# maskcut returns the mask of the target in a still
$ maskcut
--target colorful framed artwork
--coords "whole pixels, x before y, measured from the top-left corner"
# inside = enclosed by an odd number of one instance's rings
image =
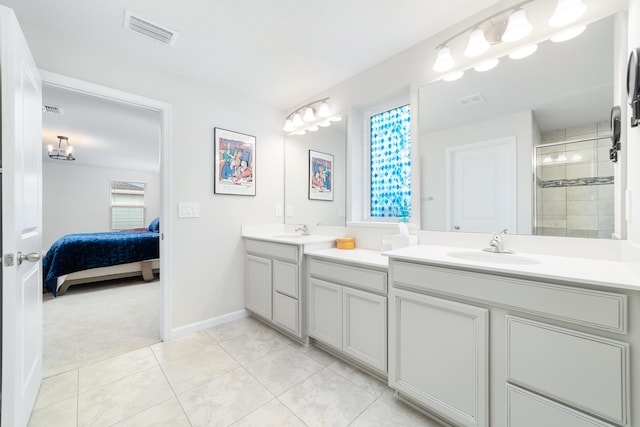
[[[309,200],[320,200],[331,201],[334,199],[333,170],[334,164],[333,155],[323,153],[312,150],[309,150]]]
[[[219,128],[215,127],[214,132],[215,160],[214,194],[223,194],[256,196],[256,137]]]

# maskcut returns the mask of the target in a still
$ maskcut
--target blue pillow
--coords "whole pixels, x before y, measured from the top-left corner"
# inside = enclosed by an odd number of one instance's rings
[[[160,228],[160,222],[159,217],[157,217],[151,222],[148,228],[149,231],[154,232],[159,232]]]

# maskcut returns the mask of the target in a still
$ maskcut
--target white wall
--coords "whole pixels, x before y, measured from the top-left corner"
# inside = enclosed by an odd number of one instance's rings
[[[626,150],[627,178],[627,190],[631,198],[630,215],[627,221],[627,226],[628,240],[636,245],[640,245],[640,126],[631,129],[628,118],[631,117],[631,108],[626,104],[627,112],[627,120],[623,125],[626,129],[626,143],[622,150]],[[629,50],[640,47],[640,4],[640,0],[629,0],[628,24],[628,41],[627,58]]]
[[[43,161],[43,249],[47,250],[55,240],[66,234],[110,231],[110,180],[121,180],[145,182],[146,186],[145,193],[146,201],[145,224],[149,224],[153,218],[160,216],[160,181],[158,173],[107,168],[81,166],[62,161],[56,163],[49,161]]]
[[[429,133],[420,134],[421,188],[421,195],[433,197],[433,200],[423,202],[421,213],[422,217],[422,229],[433,230],[445,230],[446,220],[446,183],[444,179],[446,175],[446,150],[451,147],[466,144],[503,138],[512,136],[516,136],[517,180],[517,234],[531,234],[532,214],[531,202],[532,204],[531,161],[533,130],[533,116],[531,111],[524,111],[519,113]]]
[[[39,68],[170,103],[172,107],[171,135],[172,141],[171,170],[170,182],[162,190],[162,197],[173,195],[170,218],[163,218],[164,223],[170,221],[172,233],[170,237],[172,258],[162,260],[170,263],[172,290],[171,329],[193,325],[244,308],[244,270],[243,243],[240,235],[241,224],[282,222],[282,217],[274,217],[274,206],[283,201],[283,142],[281,130],[283,112],[257,102],[249,96],[229,92],[221,88],[208,87],[194,81],[186,81],[176,76],[165,74],[162,70],[147,68],[132,60],[125,62],[94,49],[80,40],[73,40],[23,25],[26,37]],[[256,136],[257,160],[256,170],[257,196],[213,195],[213,127],[220,127]],[[181,201],[200,203],[200,217],[193,219],[177,219],[177,204]]]

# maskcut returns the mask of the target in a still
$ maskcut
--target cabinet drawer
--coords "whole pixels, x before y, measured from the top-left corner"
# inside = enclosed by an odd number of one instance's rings
[[[549,427],[614,427],[614,425],[594,418],[555,402],[513,386],[507,384],[507,427],[538,427],[542,426]]]
[[[282,294],[274,293],[273,298],[273,321],[278,325],[294,333],[295,335],[299,335],[300,330],[298,321],[299,317],[299,306],[297,300]]]
[[[628,361],[629,349],[628,344],[524,319],[507,316],[507,379],[511,382],[536,391],[542,394],[608,420],[624,425],[629,425],[629,372]]]
[[[432,290],[442,293],[515,309],[537,315],[554,318],[559,320],[618,333],[626,333],[627,297],[623,294],[510,278],[395,261],[392,266],[394,286],[423,290]]]
[[[263,255],[273,258],[276,258],[295,263],[298,263],[298,246],[294,245],[289,245],[256,240],[247,239],[245,242],[245,246],[246,252]]]
[[[275,291],[285,294],[293,298],[298,298],[298,265],[278,261],[273,261],[273,287]]]
[[[350,266],[332,262],[323,261],[311,258],[309,264],[309,269],[312,276],[333,282],[366,290],[386,294],[387,292],[387,273],[380,271]]]

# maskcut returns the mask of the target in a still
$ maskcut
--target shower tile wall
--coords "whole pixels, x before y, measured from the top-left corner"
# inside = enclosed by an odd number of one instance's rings
[[[610,134],[609,120],[588,125],[552,131],[542,134],[542,144],[602,136],[601,139],[536,148],[536,221],[535,234],[540,235],[593,238],[610,238],[614,230],[614,206],[613,163],[609,160]]]

